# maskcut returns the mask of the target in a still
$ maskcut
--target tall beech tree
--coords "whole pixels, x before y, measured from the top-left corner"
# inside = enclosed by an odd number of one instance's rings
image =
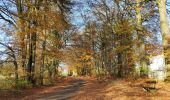
[[[170,70],[169,65],[169,58],[170,60],[169,56],[168,52],[169,54],[169,46],[168,37],[170,36],[170,32],[168,22],[168,20],[166,5],[167,0],[157,0],[158,7],[159,11],[160,19],[160,28],[162,36],[162,41],[164,42],[162,42],[164,50],[165,58],[165,62],[167,73],[167,78],[169,79],[170,74],[169,73],[169,68]]]

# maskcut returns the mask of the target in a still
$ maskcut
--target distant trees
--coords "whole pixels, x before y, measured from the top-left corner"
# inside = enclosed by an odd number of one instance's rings
[[[94,18],[92,19],[84,19],[86,20],[85,24],[86,22],[85,28],[82,34],[83,35],[78,35],[76,36],[80,38],[74,42],[76,46],[72,48],[77,48],[77,43],[79,44],[78,48],[80,48],[84,50],[82,54],[88,55],[88,56],[92,57],[90,61],[91,61],[92,65],[91,65],[93,70],[91,70],[91,71],[96,73],[99,77],[112,76],[117,76],[121,77],[125,76],[129,74],[133,71],[135,66],[134,51],[135,48],[133,47],[134,43],[133,33],[135,29],[133,26],[134,24],[130,20],[131,18],[126,9],[126,7],[125,2],[119,1],[121,2],[117,2],[111,1],[110,2],[102,0],[95,1],[93,1],[89,3]],[[84,18],[88,18],[88,16]],[[90,51],[89,53],[86,51]],[[86,65],[86,67],[88,66],[90,65]]]
[[[89,12],[82,15],[85,23],[85,27],[82,33],[77,33],[76,37],[79,39],[75,40],[73,38],[73,50],[82,49],[88,51],[88,50],[92,52],[88,53],[92,58],[91,60],[92,66],[91,72],[97,74],[98,77],[105,76],[117,76],[122,77],[132,75],[136,75],[136,73],[141,74],[147,75],[148,73],[149,56],[155,55],[149,52],[152,48],[149,47],[151,46],[155,47],[159,45],[155,41],[152,40],[157,33],[155,27],[148,28],[148,25],[152,25],[154,22],[151,22],[156,19],[156,15],[157,13],[155,8],[157,7],[154,1],[135,0],[135,1],[128,0],[124,1],[116,0],[91,0],[86,3],[89,5]],[[78,55],[82,55],[86,52],[82,50],[82,53],[75,53]],[[168,23],[164,19],[164,24]],[[162,2],[161,0],[156,2]],[[165,1],[164,3],[164,9],[165,7]],[[82,67],[82,65],[78,65]],[[162,48],[157,47],[160,49]],[[164,15],[166,14],[161,14]],[[157,50],[160,51],[162,50]]]

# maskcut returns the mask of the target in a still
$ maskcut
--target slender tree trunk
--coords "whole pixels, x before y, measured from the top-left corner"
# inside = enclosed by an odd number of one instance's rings
[[[15,83],[17,86],[19,78],[18,71],[18,66],[15,55],[13,53],[13,63],[15,67]]]
[[[32,64],[32,46],[31,35],[29,35],[29,39],[30,37],[29,42],[29,46],[28,57],[27,70],[27,77],[28,79],[27,78],[28,82],[31,82],[32,78],[31,78]]]
[[[144,40],[142,35],[141,35],[143,30],[142,29],[142,21],[141,8],[142,4],[141,6],[142,3],[140,3],[144,1],[141,0],[136,0],[136,18],[137,22],[136,20],[137,24],[137,41],[139,42],[136,47],[137,47],[137,54],[138,52],[137,56],[139,59],[139,61],[137,62],[139,65],[139,67],[137,68],[142,67],[147,67],[147,64],[145,58],[146,53],[145,48]],[[136,70],[140,71],[139,70],[139,69]]]
[[[32,58],[33,56],[32,61],[32,72],[31,70],[32,74],[32,82],[35,86],[36,82],[35,75],[35,71],[36,57],[36,40],[37,36],[36,33],[33,33],[32,38],[32,48],[33,46],[32,50],[33,48],[32,52],[33,51],[32,55],[33,53]]]
[[[55,62],[54,67],[54,72],[53,76],[54,78],[59,75],[58,68],[59,68],[59,64],[58,60],[55,60],[54,58],[54,64]]]
[[[122,77],[122,67],[123,69],[122,60],[122,54],[120,53],[118,53],[118,77]]]
[[[27,68],[28,77],[28,81],[32,83],[34,85],[35,85],[35,81],[36,83],[35,78],[35,65],[36,51],[36,34],[34,31],[31,35],[30,33],[29,47],[29,54]]]
[[[44,66],[45,54],[45,50],[46,44],[46,40],[44,40],[42,46],[42,50],[41,57],[42,55],[41,60],[40,74],[40,79],[41,83],[39,84],[43,85],[43,78],[44,72],[44,68],[45,64]]]

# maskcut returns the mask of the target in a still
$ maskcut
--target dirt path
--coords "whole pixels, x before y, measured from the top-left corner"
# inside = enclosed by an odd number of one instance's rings
[[[40,95],[35,99],[40,100],[145,100],[170,100],[170,95],[168,91],[170,91],[169,87],[166,83],[166,87],[159,88],[159,89],[157,92],[149,93],[143,89],[140,82],[130,82],[126,80],[122,79],[117,79],[113,81],[107,82],[101,82],[101,83],[94,79],[74,79],[67,85],[65,85],[50,93]],[[158,85],[160,85],[159,83]]]
[[[36,97],[36,100],[67,100],[75,96],[77,92],[79,92],[81,88],[82,88],[84,84],[85,84],[87,83],[83,80],[79,79],[75,79],[71,81],[70,80],[69,84],[61,86],[57,89],[55,89],[57,90],[50,93],[44,94],[42,94]]]
[[[22,99],[25,100],[93,100],[93,99],[95,100],[99,98],[101,98],[98,100],[104,100],[104,98],[103,98],[105,94],[104,92],[103,92],[105,90],[105,86],[107,86],[106,83],[102,82],[104,83],[99,83],[97,80],[89,78],[81,78],[83,79],[79,78],[80,79],[71,78],[71,80],[67,83],[56,87],[49,91],[42,93],[38,95],[35,95],[31,97],[27,96],[29,97]],[[103,93],[102,95],[102,91]]]
[[[152,93],[150,93],[144,90],[141,85],[142,80],[138,81],[129,81],[125,79],[115,79],[109,80],[105,82],[100,82],[95,79],[91,78],[77,78],[79,79],[73,78],[67,78],[63,81],[53,86],[41,88],[34,88],[25,92],[26,95],[27,93],[27,96],[23,96],[22,94],[18,95],[23,97],[14,99],[15,98],[10,98],[10,96],[6,96],[6,99],[2,99],[0,95],[0,100],[170,100],[170,83],[160,83],[156,85],[159,87],[157,91]]]
[[[143,89],[142,82],[141,80],[137,81],[129,81],[125,79],[116,79],[109,81],[101,83],[100,83],[97,81],[93,80],[87,81],[86,85],[79,91],[77,95],[70,99],[73,100],[170,100],[170,83],[163,83],[161,82],[157,83],[157,88],[158,90],[154,92],[147,92],[147,91]]]
[[[110,100],[109,97],[106,97],[106,92],[105,90],[107,86],[107,83],[105,82],[99,82],[95,79],[91,78],[84,78],[80,79],[82,78],[76,79],[72,78],[68,83],[58,87],[54,89],[50,92],[44,93],[40,95],[36,96],[33,97],[32,100],[107,100],[105,99]],[[31,98],[26,99],[28,100]]]

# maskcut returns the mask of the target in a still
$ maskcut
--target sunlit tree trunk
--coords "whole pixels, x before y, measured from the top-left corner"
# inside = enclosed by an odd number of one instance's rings
[[[137,30],[137,46],[136,44],[137,50],[137,55],[138,61],[136,62],[140,65],[138,66],[137,67],[137,73],[140,73],[140,67],[142,67],[147,68],[147,64],[145,59],[146,53],[145,54],[146,50],[145,52],[145,46],[143,36],[141,35],[142,33],[142,16],[141,11],[142,5],[141,5],[143,1],[144,0],[136,0],[136,16]]]
[[[41,83],[39,84],[43,85],[43,77],[44,73],[45,61],[45,55],[46,43],[46,39],[45,39],[42,44],[42,51],[41,56],[41,60],[40,73],[40,79]]]
[[[27,78],[28,82],[32,83],[34,86],[36,82],[35,75],[35,66],[36,60],[35,62],[36,58],[36,49],[37,35],[36,31],[32,31],[34,32],[30,33],[28,38],[29,40],[29,45],[28,43],[29,47],[28,52],[28,56],[27,71]],[[36,30],[36,22],[37,24],[36,20],[32,19],[32,21],[30,21],[30,27],[29,25],[30,30]]]
[[[25,70],[25,64],[26,66],[25,62],[26,58],[26,47],[25,40],[25,36],[24,27],[25,29],[24,24],[25,24],[24,21],[23,16],[23,12],[22,1],[20,0],[16,0],[17,10],[19,18],[18,25],[19,23],[18,27],[19,25],[19,29],[17,30],[19,30],[19,34],[18,35],[20,40],[21,52],[21,59],[22,63],[21,61],[21,65]]]
[[[162,42],[164,49],[165,59],[166,57],[165,61],[165,65],[167,72],[167,79],[170,75],[170,72],[169,71],[170,67],[168,61],[169,60],[170,60],[170,58],[167,56],[169,55],[165,55],[170,51],[168,50],[170,46],[169,45],[168,40],[165,38],[169,36],[167,35],[170,35],[170,32],[168,24],[168,19],[166,9],[166,0],[157,0],[158,7],[159,11],[160,19],[160,26],[162,37],[162,41],[164,42]]]
[[[26,49],[25,40],[25,36],[24,27],[25,29],[24,24],[25,24],[23,18],[23,12],[22,1],[20,0],[15,0],[17,9],[18,19],[18,27],[17,31],[18,29],[17,36],[19,39],[19,43],[21,50],[20,52],[21,56],[21,68],[22,66],[24,73],[25,71],[26,65],[25,67],[26,63],[25,64],[26,60]],[[16,70],[18,70],[17,68]]]
[[[36,45],[35,47],[36,43],[35,44],[36,40],[35,42],[36,37],[35,39],[35,33],[34,33],[30,35],[29,46],[28,62],[27,66],[28,80],[30,82],[34,84],[35,83],[34,76],[35,72],[34,74],[35,62],[35,51]]]

